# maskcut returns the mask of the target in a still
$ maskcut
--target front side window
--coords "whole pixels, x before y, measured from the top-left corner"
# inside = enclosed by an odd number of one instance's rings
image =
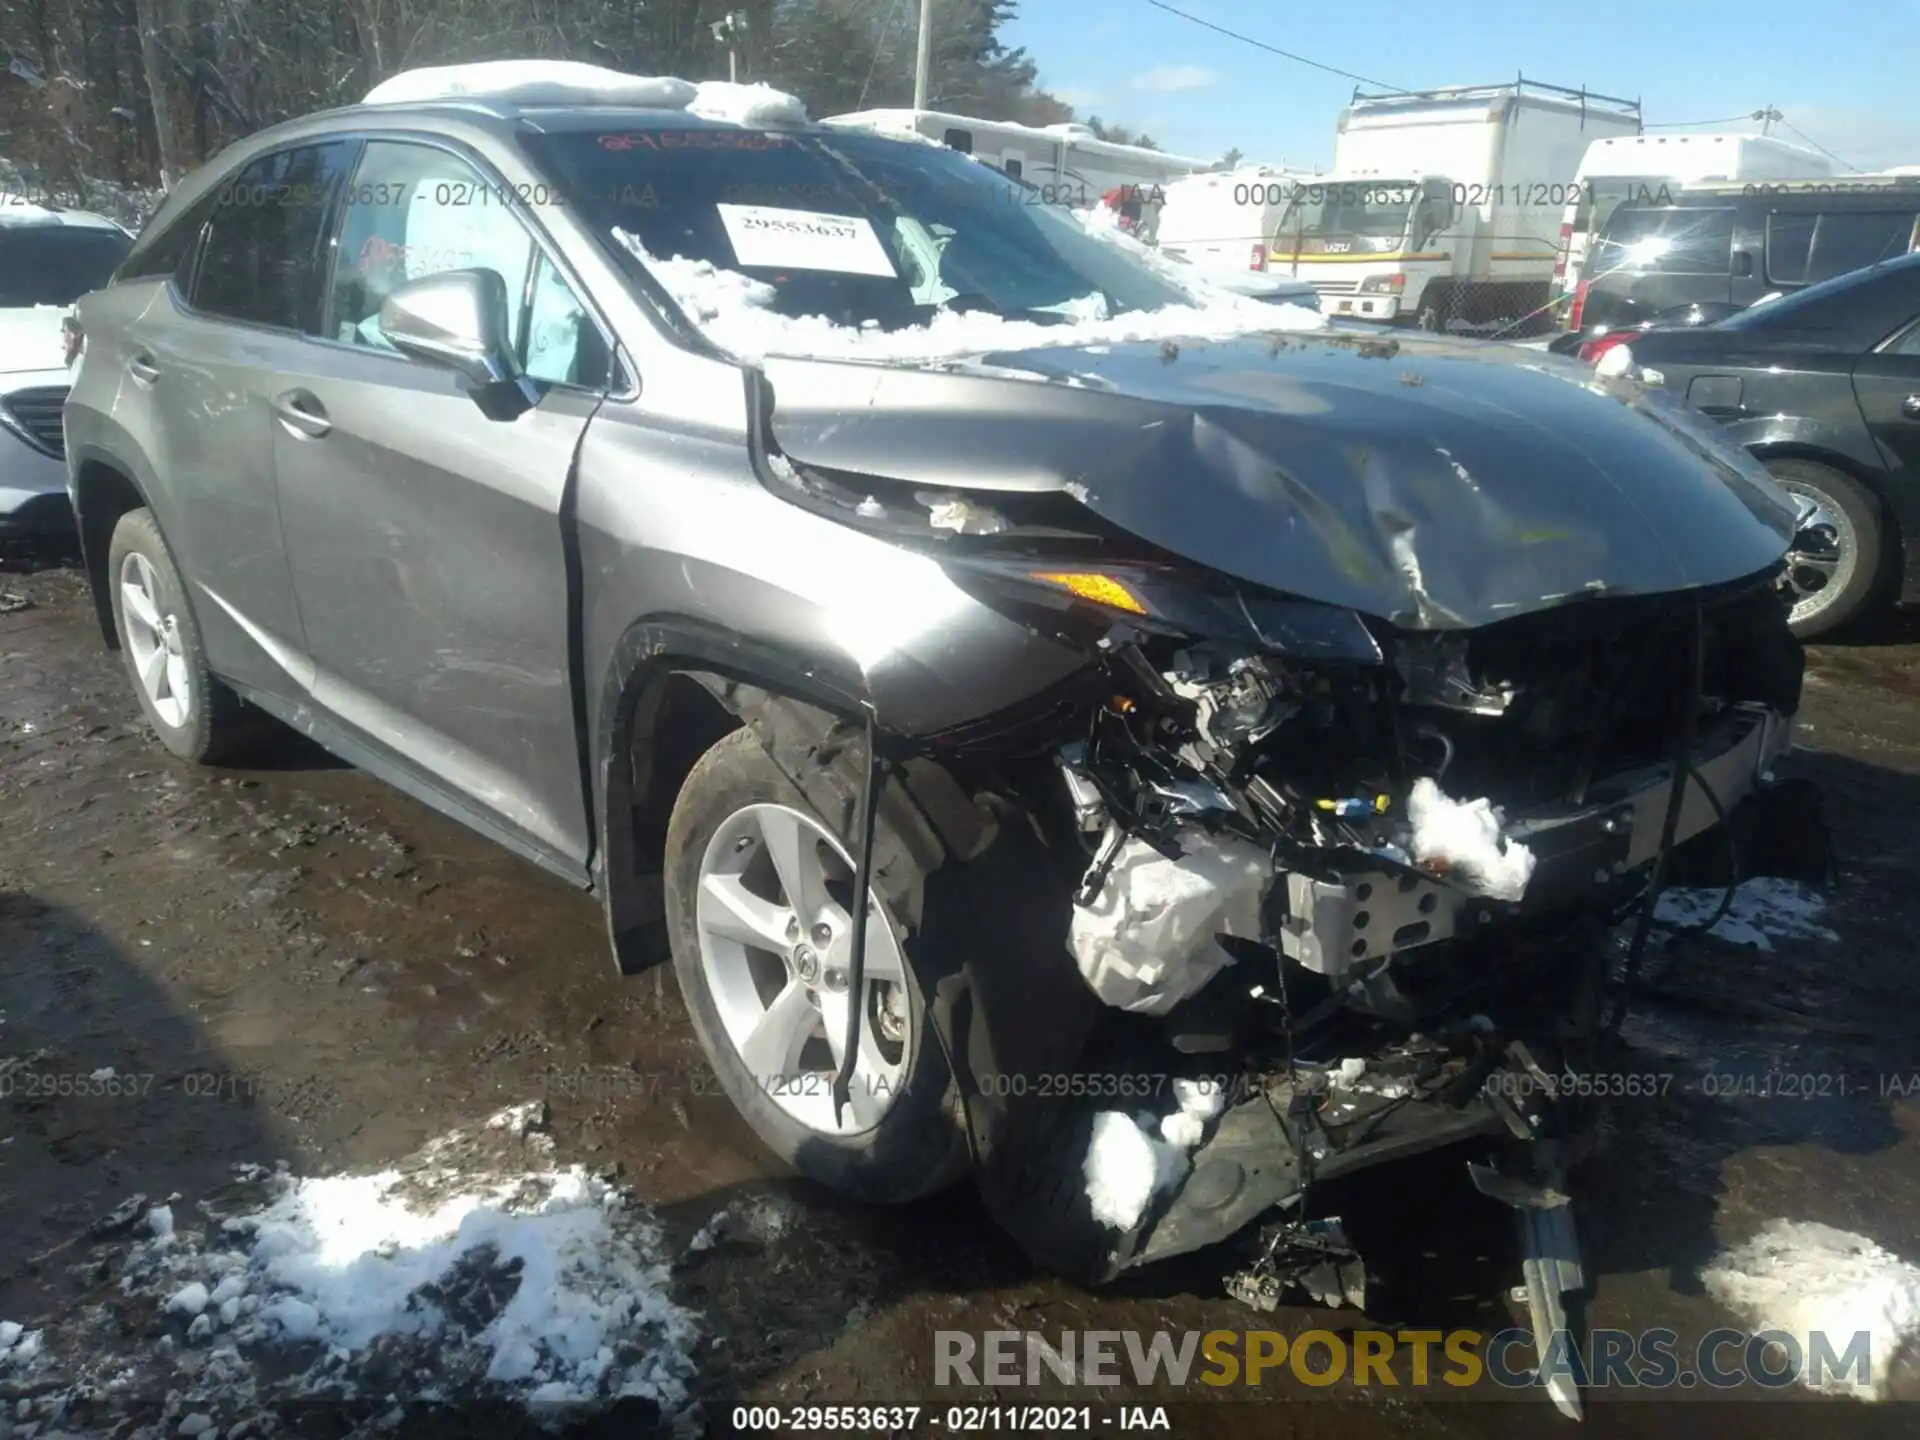
[[[379,326],[379,311],[390,294],[408,282],[453,270],[486,269],[501,276],[509,302],[510,344],[526,372],[536,380],[593,388],[604,386],[610,367],[610,349],[575,292],[512,209],[508,187],[488,177],[465,159],[436,147],[405,142],[369,141],[346,191],[322,333],[338,342],[392,350]]]
[[[343,140],[296,147],[258,158],[217,188],[215,205],[195,272],[192,304],[201,311],[217,317],[298,330],[314,329],[322,279],[322,243],[330,210],[351,159],[356,142]]]
[[[322,334],[336,341],[391,349],[378,327],[378,313],[387,296],[407,282],[450,271],[477,268],[498,272],[515,311],[514,347],[518,350],[525,333],[519,302],[527,292],[535,249],[532,237],[510,207],[503,188],[490,184],[469,162],[443,149],[413,143],[370,141],[348,187]]]

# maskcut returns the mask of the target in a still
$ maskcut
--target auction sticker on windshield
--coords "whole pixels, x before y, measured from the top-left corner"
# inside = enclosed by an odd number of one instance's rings
[[[863,217],[826,214],[812,211],[723,203],[716,206],[740,266],[821,270],[841,273],[893,277],[897,271],[869,221]]]

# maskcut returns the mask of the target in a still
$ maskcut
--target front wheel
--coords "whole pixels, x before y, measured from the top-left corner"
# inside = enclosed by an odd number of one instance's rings
[[[725,1091],[766,1144],[805,1175],[855,1199],[902,1203],[944,1187],[963,1174],[967,1155],[958,1094],[911,968],[911,939],[878,894],[870,891],[862,992],[855,997],[848,982],[854,866],[849,843],[828,829],[747,729],[721,739],[698,761],[677,798],[667,836],[666,898],[675,970],[697,1035]],[[848,1107],[836,1119],[831,1088],[842,1058],[849,1007],[859,1005],[862,1021]],[[887,842],[883,812],[875,848]]]
[[[1833,631],[1855,617],[1871,602],[1879,587],[1883,538],[1877,500],[1859,481],[1837,469],[1804,459],[1776,458],[1765,462],[1770,473],[1785,490],[1812,503],[1813,508],[1790,549],[1781,583],[1791,605],[1790,626],[1797,638],[1806,639]]]
[[[235,694],[211,674],[201,634],[187,600],[184,581],[149,509],[138,508],[121,516],[111,535],[107,565],[107,579],[118,640],[143,713],[165,749],[181,758],[208,764],[232,756],[255,738],[254,718]]]

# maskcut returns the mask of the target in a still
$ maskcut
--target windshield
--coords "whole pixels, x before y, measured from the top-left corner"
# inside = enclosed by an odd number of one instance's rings
[[[1629,201],[1648,206],[1665,206],[1673,204],[1672,191],[1667,183],[1659,177],[1592,176],[1577,182],[1578,190],[1573,226],[1576,236],[1596,233],[1606,226],[1619,206]]]
[[[88,292],[103,287],[132,244],[131,238],[115,230],[53,224],[0,226],[0,308],[71,305]]]
[[[820,316],[838,326],[889,331],[924,325],[942,309],[977,311],[1044,324],[1192,304],[1195,297],[1127,246],[1097,236],[1037,190],[952,150],[857,133],[826,135],[680,127],[612,133],[579,132],[530,136],[523,143],[588,225],[616,242],[623,263],[638,265],[627,237],[660,260],[686,260],[745,275],[771,289],[768,309],[791,318]]]
[[[1419,193],[1419,187],[1410,179],[1344,183],[1306,183],[1295,187],[1278,230],[1283,235],[1349,235],[1399,239],[1406,231],[1410,206]]]

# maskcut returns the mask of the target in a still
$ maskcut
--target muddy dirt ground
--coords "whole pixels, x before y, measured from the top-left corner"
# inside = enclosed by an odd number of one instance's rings
[[[780,1171],[712,1087],[670,974],[616,977],[596,902],[292,737],[254,768],[202,770],[173,761],[145,736],[120,659],[102,649],[81,574],[69,565],[18,556],[0,565],[0,625],[0,1057],[36,1056],[42,1070],[154,1077],[141,1096],[0,1100],[0,1318],[55,1318],[82,1298],[87,1227],[134,1191],[191,1200],[226,1181],[235,1162],[287,1160],[301,1173],[377,1165],[503,1105],[544,1098],[561,1158],[618,1174],[659,1216],[675,1251],[722,1207],[745,1196],[773,1196],[790,1219],[779,1235],[718,1246],[674,1276],[676,1298],[700,1312],[707,1337],[698,1353],[710,1433],[727,1434],[734,1401],[937,1405],[990,1395],[933,1390],[934,1331],[1353,1327],[1352,1315],[1290,1308],[1263,1322],[1222,1296],[1217,1255],[1098,1295],[1036,1274],[964,1192],[897,1212],[851,1208]],[[1728,1321],[1695,1278],[1704,1259],[1775,1217],[1828,1222],[1920,1258],[1920,1100],[1884,1093],[1883,1077],[1920,1074],[1920,629],[1890,621],[1878,634],[1814,652],[1795,767],[1826,786],[1842,874],[1827,921],[1841,936],[1753,954],[1716,950],[1676,962],[1660,980],[1690,998],[1638,1007],[1628,1027],[1636,1068],[1676,1077],[1662,1098],[1622,1101],[1578,1191],[1596,1326],[1671,1326],[1687,1337]],[[1497,1329],[1516,1320],[1508,1290],[1518,1279],[1507,1215],[1469,1190],[1456,1160],[1416,1163],[1336,1198],[1384,1286],[1373,1310],[1384,1325]],[[1261,1394],[1102,1393],[1099,1401],[1168,1401],[1175,1433],[1190,1435],[1531,1435],[1565,1425],[1538,1394],[1492,1402],[1421,1390],[1284,1384]],[[1742,1404],[1590,1395],[1586,1431],[1597,1434],[1915,1433],[1920,1409],[1814,1398],[1798,1391]],[[1846,1075],[1850,1093],[1807,1098],[1709,1096],[1707,1074]]]

